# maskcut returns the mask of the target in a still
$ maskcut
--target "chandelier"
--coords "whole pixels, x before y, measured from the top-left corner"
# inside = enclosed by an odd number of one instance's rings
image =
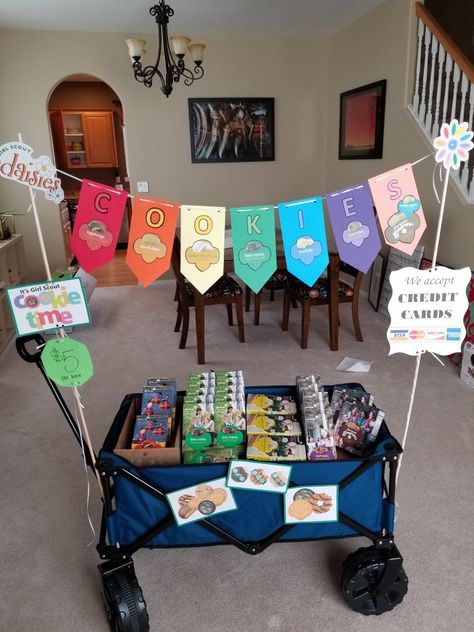
[[[164,0],[160,0],[160,3],[151,7],[150,14],[155,17],[158,28],[158,52],[155,65],[143,67],[140,60],[145,51],[146,41],[141,39],[126,39],[135,79],[147,87],[151,87],[153,79],[156,75],[160,78],[162,92],[168,97],[173,89],[173,83],[177,83],[183,77],[184,84],[189,86],[196,80],[201,78],[205,72],[202,66],[203,55],[205,44],[199,43],[190,44],[191,40],[185,36],[174,36],[170,38],[173,47],[174,55],[171,49],[168,34],[168,28],[169,18],[174,15],[174,11]],[[184,58],[187,48],[194,62],[194,68],[191,70],[185,66]],[[160,70],[159,65],[163,56],[165,66]]]

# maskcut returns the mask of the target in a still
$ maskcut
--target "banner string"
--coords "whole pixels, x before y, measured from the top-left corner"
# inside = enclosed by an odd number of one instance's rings
[[[58,168],[55,168],[57,172],[67,176],[82,183],[83,179],[80,178]],[[432,156],[436,152],[432,152],[407,165],[414,166],[428,158]],[[336,195],[349,192],[355,189],[359,188],[359,184],[358,186],[350,188],[335,194]],[[136,196],[129,193],[127,197],[133,200]],[[327,195],[332,195],[334,194],[328,194],[323,196],[319,196],[322,200],[326,199]],[[307,203],[316,201],[314,199],[304,201]],[[279,209],[279,204],[273,206],[274,209]],[[146,200],[149,198],[140,198]],[[405,165],[402,170],[407,167]],[[29,208],[27,212],[31,209]],[[289,204],[286,205],[289,206]]]

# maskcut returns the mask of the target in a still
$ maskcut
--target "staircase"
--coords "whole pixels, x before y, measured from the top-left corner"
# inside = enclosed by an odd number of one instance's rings
[[[460,122],[468,121],[470,131],[473,131],[474,105],[474,65],[456,45],[452,39],[426,9],[422,3],[416,2],[416,11],[418,22],[418,38],[415,80],[412,101],[408,108],[415,118],[431,145],[433,139],[439,135],[440,128],[443,122],[449,122],[455,118]],[[474,149],[468,161],[462,163],[459,171],[451,170],[451,178],[466,203],[474,205]]]

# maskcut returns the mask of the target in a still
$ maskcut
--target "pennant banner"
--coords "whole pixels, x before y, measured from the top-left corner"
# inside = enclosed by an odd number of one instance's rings
[[[276,245],[274,207],[270,206],[259,206],[230,209],[234,258],[234,269],[236,273],[253,292],[258,293],[276,270]]]
[[[123,215],[127,198],[127,192],[84,179],[81,189],[73,232],[70,245],[72,251],[78,259],[83,269],[88,272],[108,262],[113,258],[121,227]]]
[[[426,223],[411,165],[408,164],[370,179],[369,184],[385,240],[387,244],[407,254],[412,255],[426,227]]]
[[[126,259],[126,263],[145,288],[169,269],[178,214],[178,204],[134,196],[133,209]]]
[[[328,265],[329,261],[321,197],[313,198],[279,204],[279,214],[286,260],[288,271],[311,287]]]
[[[369,187],[367,182],[351,188],[331,193],[326,196],[326,202],[329,216],[338,250],[341,260],[366,274],[381,248],[381,243],[377,228]]]
[[[181,206],[181,272],[197,289],[202,295],[223,275],[224,236],[225,232],[225,207],[189,206]]]

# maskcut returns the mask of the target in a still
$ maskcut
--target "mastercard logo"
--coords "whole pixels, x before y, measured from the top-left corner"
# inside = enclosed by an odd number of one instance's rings
[[[416,340],[423,339],[425,336],[426,335],[424,330],[412,330],[411,332],[410,330],[409,336],[411,339]]]

